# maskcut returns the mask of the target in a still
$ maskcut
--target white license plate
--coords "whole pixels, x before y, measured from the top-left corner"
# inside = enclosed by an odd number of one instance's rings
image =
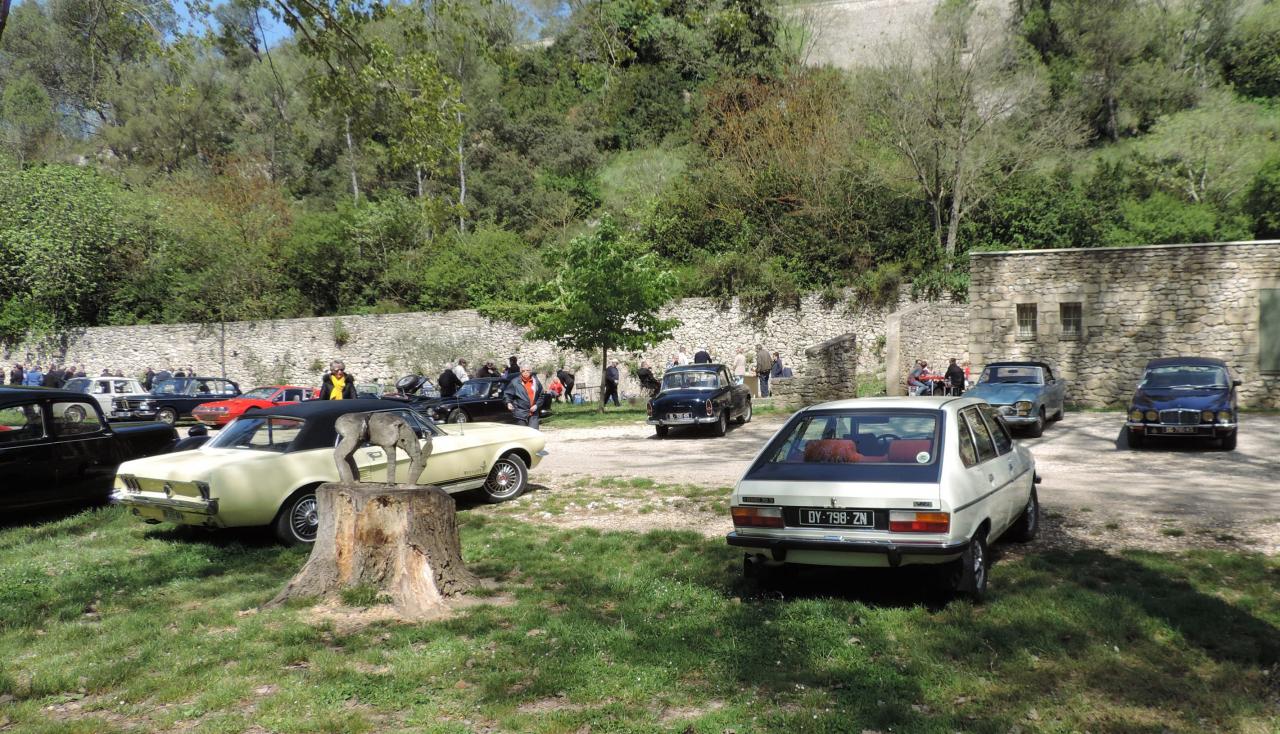
[[[1193,434],[1197,432],[1197,426],[1168,426],[1163,428],[1163,433],[1170,434]]]
[[[873,513],[869,511],[821,509],[814,509],[802,508],[799,514],[800,524],[811,526],[871,527],[874,526]]]
[[[691,419],[691,413],[685,412],[687,413],[676,413],[670,414],[669,418],[672,420],[687,420]]]
[[[175,509],[163,508],[163,515],[165,520],[169,522],[181,523],[183,519],[183,514]]]
[[[119,417],[126,417],[131,414],[127,411],[114,411],[112,414]]]

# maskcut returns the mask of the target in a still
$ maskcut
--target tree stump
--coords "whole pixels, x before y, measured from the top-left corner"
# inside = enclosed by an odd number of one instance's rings
[[[477,578],[463,565],[454,500],[448,493],[436,486],[329,483],[317,488],[319,526],[309,561],[268,605],[273,606],[292,598],[331,597],[348,588],[367,585],[388,596],[399,614],[406,617],[436,616],[446,609],[448,600],[465,594],[477,584]]]

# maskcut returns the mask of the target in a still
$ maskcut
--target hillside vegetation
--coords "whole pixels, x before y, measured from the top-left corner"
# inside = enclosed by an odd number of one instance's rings
[[[997,15],[945,0],[919,38],[889,43],[867,67],[844,70],[803,65],[814,30],[771,0],[631,0],[509,3],[479,0],[391,3],[232,0],[192,11],[169,0],[27,0],[11,9],[0,46],[0,338],[77,325],[220,320],[471,307],[519,300],[566,262],[565,243],[607,217],[677,274],[681,294],[742,298],[756,313],[793,302],[805,291],[853,287],[866,299],[890,298],[904,282],[926,293],[966,291],[966,253],[978,249],[1085,247],[1269,237],[1280,235],[1280,3],[1251,0],[1015,0]],[[272,44],[265,30],[275,18],[294,31]]]

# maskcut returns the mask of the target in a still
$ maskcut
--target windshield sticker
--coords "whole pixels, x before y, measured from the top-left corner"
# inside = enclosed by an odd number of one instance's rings
[[[930,458],[930,453],[922,451],[917,454],[915,458],[918,464],[925,464],[929,462]]]

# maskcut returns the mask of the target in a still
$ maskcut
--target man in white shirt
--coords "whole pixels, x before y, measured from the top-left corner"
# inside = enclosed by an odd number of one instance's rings
[[[467,370],[467,363],[465,359],[457,358],[453,371],[460,384],[469,380],[469,374]]]
[[[687,351],[684,347],[681,347],[676,356],[676,365],[686,365],[690,363]]]

